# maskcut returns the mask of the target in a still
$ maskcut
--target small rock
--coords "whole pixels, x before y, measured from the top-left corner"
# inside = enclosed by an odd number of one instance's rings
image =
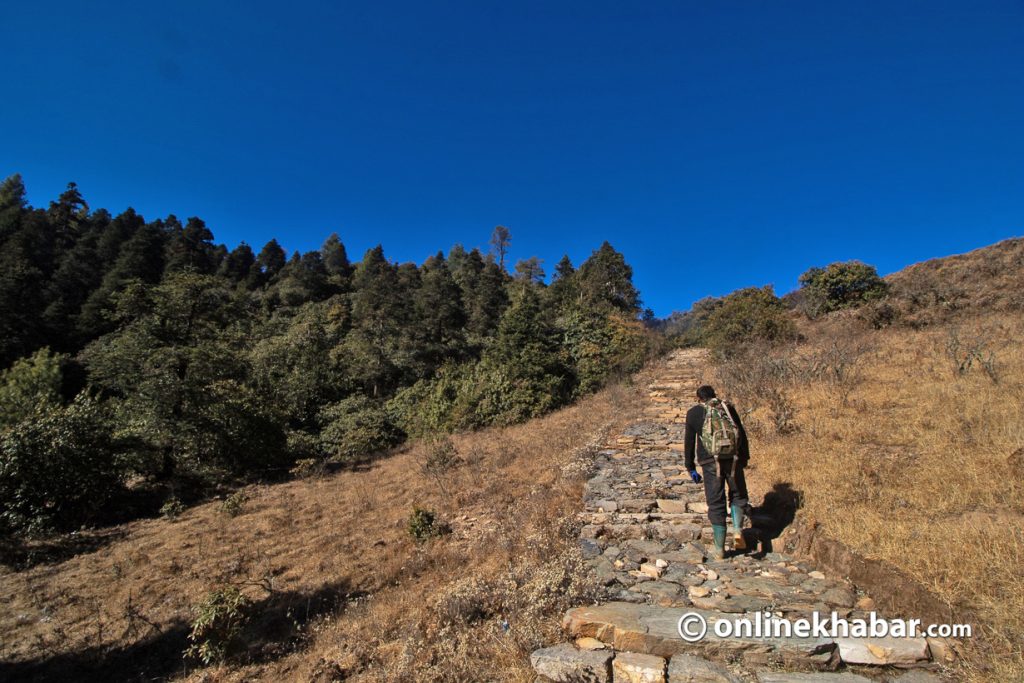
[[[702,586],[689,586],[688,592],[691,598],[701,598],[709,596],[711,594],[711,590],[706,587]]]
[[[653,581],[657,579],[639,570],[633,570],[626,573],[631,577],[630,582],[633,583]]]
[[[601,555],[602,551],[600,544],[592,539],[582,538],[579,542],[580,548],[584,558],[587,559],[591,559],[600,555]]]
[[[821,600],[828,604],[844,607],[853,607],[855,603],[855,598],[852,593],[844,589],[838,588],[834,588],[824,592],[821,596]]]
[[[629,590],[622,590],[616,597],[617,601],[634,604],[642,604],[647,602],[647,597],[645,594],[636,592]]]
[[[576,640],[575,643],[578,648],[582,650],[603,650],[607,648],[606,644],[596,638],[588,637],[583,637]]]
[[[715,571],[709,568],[706,573],[706,577],[709,581],[713,581],[718,580],[719,574]]]
[[[839,648],[841,661],[850,664],[889,665],[909,665],[928,660],[929,656],[928,642],[923,638],[887,638],[837,638],[835,642]]]
[[[691,601],[694,607],[704,610],[723,611],[722,608],[724,602],[726,601],[724,596],[716,595],[717,596],[697,597],[692,597]]]
[[[567,642],[555,646],[538,650],[532,653],[530,659],[532,667],[536,673],[558,683],[607,683],[610,679],[610,663],[614,655],[610,652],[601,651],[578,650]]]
[[[952,642],[944,638],[934,638],[930,637],[926,639],[928,647],[932,659],[941,664],[951,664],[955,662],[957,658]]]
[[[616,573],[615,568],[604,556],[599,556],[588,561],[599,581],[605,585],[610,585],[616,581]]]
[[[669,607],[676,606],[682,604],[680,598],[680,589],[678,585],[661,581],[651,581],[638,585],[635,590],[650,596],[650,601],[657,605]]]
[[[656,559],[655,564],[657,567],[662,568],[662,569],[667,568],[669,563],[663,559],[658,558],[660,559]]]
[[[657,506],[662,512],[669,513],[684,513],[688,512],[688,504],[683,501],[671,499],[657,499]]]
[[[815,570],[808,573],[808,576],[813,579],[822,580],[826,578],[825,574],[823,572]]]
[[[628,652],[622,652],[617,654],[612,663],[613,683],[664,683],[665,677],[666,660],[658,656]]]
[[[646,562],[640,565],[640,571],[641,573],[654,579],[659,579],[664,571],[664,569],[656,564]]]
[[[874,611],[876,608],[876,604],[874,600],[870,597],[864,596],[857,600],[855,604],[855,608],[859,610],[866,611]]]

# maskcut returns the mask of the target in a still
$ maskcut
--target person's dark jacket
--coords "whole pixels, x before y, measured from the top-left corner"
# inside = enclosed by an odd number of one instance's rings
[[[707,410],[703,404],[696,404],[688,410],[685,423],[685,466],[688,471],[695,471],[695,461],[702,466],[712,463],[714,459],[712,455],[708,453],[698,438],[703,426]],[[731,403],[725,403],[738,428],[739,433],[738,456],[740,466],[746,466],[749,459],[749,446],[746,433],[737,410]]]

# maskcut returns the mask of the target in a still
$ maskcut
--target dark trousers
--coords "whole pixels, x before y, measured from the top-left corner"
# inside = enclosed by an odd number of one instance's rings
[[[727,518],[726,489],[728,489],[728,499],[730,506],[738,506],[745,510],[748,506],[748,497],[742,464],[737,463],[734,476],[729,480],[730,469],[732,465],[731,461],[723,460],[722,465],[724,472],[720,473],[715,462],[701,465],[706,500],[708,507],[708,516],[712,525],[718,525],[725,526]]]

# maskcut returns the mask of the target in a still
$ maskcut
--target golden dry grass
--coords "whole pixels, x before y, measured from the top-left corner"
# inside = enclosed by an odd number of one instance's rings
[[[803,494],[802,517],[822,522],[828,534],[867,557],[884,560],[918,578],[957,610],[975,610],[981,635],[966,643],[963,676],[970,681],[1024,680],[1024,569],[1024,456],[1024,322],[1019,314],[989,314],[917,331],[905,329],[866,331],[842,316],[807,328],[808,341],[788,357],[794,367],[808,367],[808,359],[829,349],[834,342],[860,357],[853,377],[840,385],[822,378],[793,382],[785,391],[796,407],[797,433],[776,435],[768,406],[758,406],[750,419],[753,435],[751,486],[763,493],[779,482],[789,482]],[[947,345],[955,333],[964,348],[979,340],[995,355],[997,384],[976,363],[964,374],[957,373]]]
[[[238,517],[229,517],[216,501],[189,509],[177,521],[143,520],[119,527],[108,545],[57,564],[0,573],[0,640],[3,644],[0,678],[90,676],[113,680],[132,678],[193,678],[197,680],[306,680],[342,676],[357,681],[532,680],[527,657],[533,648],[558,638],[559,614],[574,601],[587,599],[597,588],[584,577],[573,531],[587,461],[580,451],[639,410],[639,392],[622,386],[609,388],[566,409],[524,425],[457,436],[453,440],[464,463],[436,477],[422,471],[428,446],[416,444],[361,471],[348,471],[320,479],[246,488],[249,499]],[[180,660],[192,607],[208,590],[226,583],[240,584],[257,605],[257,619],[246,633],[248,649],[232,666],[200,668]],[[411,539],[406,524],[413,506],[434,510],[452,526],[452,534],[420,546]]]

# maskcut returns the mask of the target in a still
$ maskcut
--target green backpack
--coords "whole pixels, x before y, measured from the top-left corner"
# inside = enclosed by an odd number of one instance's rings
[[[713,398],[704,404],[705,408],[705,417],[699,438],[705,450],[717,460],[732,458],[738,455],[740,435],[739,430],[730,412],[726,403],[717,398]]]

